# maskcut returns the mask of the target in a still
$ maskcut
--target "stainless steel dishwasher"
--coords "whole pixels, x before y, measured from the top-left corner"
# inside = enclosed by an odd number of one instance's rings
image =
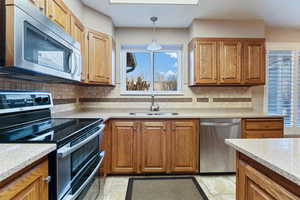
[[[225,139],[237,138],[241,138],[241,119],[235,119],[229,118],[223,119],[217,118],[219,119],[201,119],[200,122],[200,173],[235,173],[235,158],[236,160],[235,151],[224,143]]]

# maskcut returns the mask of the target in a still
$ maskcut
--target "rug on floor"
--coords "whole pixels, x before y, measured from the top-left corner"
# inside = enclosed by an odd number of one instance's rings
[[[126,200],[208,200],[208,199],[204,192],[194,177],[160,177],[158,178],[130,178],[128,184],[126,196]]]

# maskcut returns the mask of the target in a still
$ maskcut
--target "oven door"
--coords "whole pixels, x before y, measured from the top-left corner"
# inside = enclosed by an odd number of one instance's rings
[[[16,5],[8,5],[6,11],[14,15],[14,44],[13,63],[9,64],[25,70],[72,80],[80,81],[81,71],[81,61],[80,44],[77,42],[57,25],[42,14],[30,4],[25,1],[16,1]]]
[[[88,163],[88,167],[84,168],[78,175],[72,184],[71,190],[64,196],[62,200],[94,200],[98,198],[100,192],[104,193],[101,190],[101,186],[102,178],[100,174],[100,168],[102,167],[105,154],[105,152],[101,152],[99,155],[97,155]]]
[[[95,127],[71,142],[65,145],[57,150],[57,157],[56,176],[57,184],[56,182],[57,199],[59,200],[67,194],[74,186],[75,182],[78,182],[78,180],[85,182],[86,178],[91,176],[85,175],[88,173],[92,174],[91,170],[98,168],[98,164],[101,165],[99,155],[101,158],[105,155],[100,155],[99,150],[100,148],[104,130],[105,126],[106,125],[102,124],[96,127]],[[96,162],[97,166],[94,166]],[[100,161],[98,163],[97,159]]]

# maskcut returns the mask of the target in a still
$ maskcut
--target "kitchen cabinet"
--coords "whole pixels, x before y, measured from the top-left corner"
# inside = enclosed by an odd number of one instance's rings
[[[266,68],[265,63],[265,39],[261,38],[194,38],[189,44],[189,64],[190,86],[199,86],[204,85],[219,86],[234,85],[238,86],[243,85],[247,86],[256,85],[265,85],[265,72]]]
[[[43,14],[46,14],[46,8],[45,10],[46,6],[46,0],[26,0],[28,1],[38,8]]]
[[[137,171],[137,136],[139,127],[139,123],[132,121],[122,121],[117,120],[112,122],[111,141],[112,145],[111,146],[111,171],[114,173],[133,173]]]
[[[141,161],[141,172],[145,173],[150,172],[166,172],[167,168],[167,161],[166,163],[167,155],[167,121],[143,121],[142,123],[140,137]]]
[[[283,118],[279,117],[281,118],[251,118],[243,119],[242,122],[242,137],[245,138],[282,138],[284,135],[284,122]]]
[[[60,26],[66,31],[64,32],[70,33],[70,19],[71,17],[70,12],[68,8],[64,3],[63,0],[46,0],[46,14],[49,18]]]
[[[109,164],[107,162],[106,173],[109,174],[122,174],[157,173],[198,173],[199,149],[199,139],[198,126],[199,120],[195,120],[189,119],[185,120],[153,119],[149,120],[145,119],[127,120],[112,120],[110,123],[112,127],[111,130],[106,130],[106,140],[112,140],[105,148],[108,153],[111,149],[111,154],[107,153],[106,161],[111,163],[112,168],[109,168]]]
[[[264,42],[255,40],[253,41],[249,40],[244,43],[244,77],[244,83],[247,84],[257,84],[257,85],[261,84],[265,84],[265,72],[266,68],[265,55],[265,46]]]
[[[231,40],[229,41],[221,41],[220,44],[220,56],[219,65],[220,83],[223,84],[237,84],[241,83],[241,74],[242,68],[241,63],[242,49],[242,45],[240,41]]]
[[[96,31],[90,30],[89,29],[87,38],[88,40],[88,54],[87,52],[88,60],[88,82],[91,83],[97,83],[105,85],[112,85],[113,83],[112,79],[113,65],[113,58],[114,60],[113,52],[114,44],[111,36]]]
[[[48,175],[48,161],[46,160],[39,164],[28,170],[23,172],[23,171],[16,176],[16,178],[7,183],[2,187],[0,189],[0,199],[11,200],[27,199],[28,200],[38,200],[42,199],[44,200],[48,200],[48,183],[47,179]]]
[[[192,81],[196,84],[217,84],[218,80],[217,67],[217,42],[215,41],[197,41],[193,43],[190,43],[189,47],[190,51],[190,56],[191,60],[189,61],[190,63],[191,72],[194,72],[190,74]]]
[[[78,18],[73,14],[71,16],[71,34],[74,39],[78,42],[79,42],[81,47],[82,63],[82,81],[84,81],[86,80],[87,72],[85,65],[85,28]]]
[[[244,199],[251,200],[300,200],[299,196],[293,193],[293,190],[299,192],[299,186],[297,186],[264,167],[240,153],[238,153],[237,167],[237,200],[246,200]]]
[[[172,121],[171,141],[171,167],[170,172],[198,172],[198,157],[199,141],[198,124],[198,120],[178,120]]]

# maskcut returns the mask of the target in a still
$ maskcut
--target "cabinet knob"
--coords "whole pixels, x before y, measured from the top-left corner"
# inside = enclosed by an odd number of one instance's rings
[[[46,183],[50,183],[51,181],[51,176],[48,176],[42,180],[46,182]]]

